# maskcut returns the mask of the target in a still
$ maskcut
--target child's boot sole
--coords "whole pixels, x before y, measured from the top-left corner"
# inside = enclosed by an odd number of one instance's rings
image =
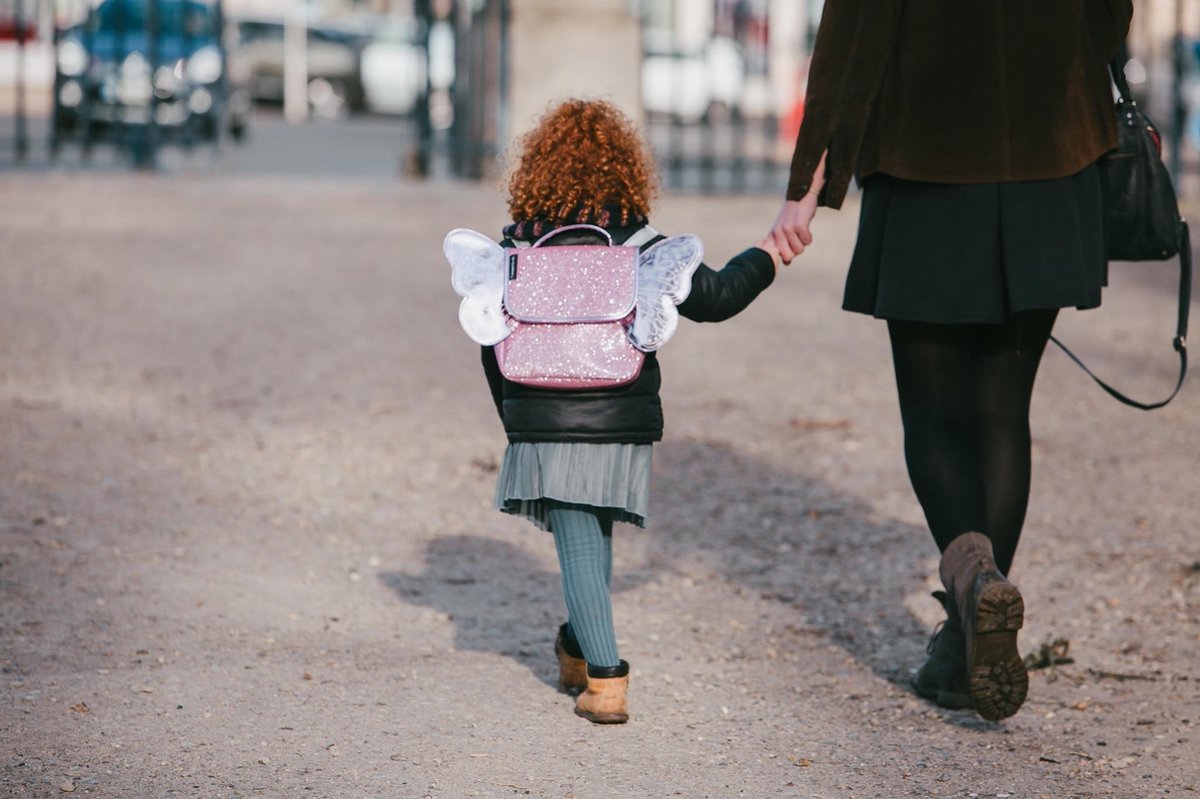
[[[622,724],[628,721],[628,713],[595,713],[576,707],[574,712],[579,716],[597,724]]]

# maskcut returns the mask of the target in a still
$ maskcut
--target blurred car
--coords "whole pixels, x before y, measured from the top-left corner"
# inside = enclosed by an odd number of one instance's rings
[[[360,36],[328,27],[308,25],[306,54],[309,104],[319,116],[335,118],[363,108],[364,94],[359,65],[360,52],[363,42]],[[251,73],[251,94],[256,101],[269,103],[282,103],[284,98],[284,23],[280,21],[242,19],[238,24],[242,45],[242,52]]]
[[[454,30],[452,24],[444,20],[432,23],[428,37],[428,59],[419,40],[419,25],[414,18],[392,16],[376,22],[362,51],[361,72],[367,109],[375,113],[406,114],[413,112],[427,83],[434,98],[447,94],[454,83],[455,71]]]
[[[88,124],[92,136],[116,124],[128,126],[148,125],[152,118],[166,138],[191,136],[211,140],[224,130],[239,138],[245,133],[251,111],[245,71],[226,52],[227,36],[236,35],[231,28],[223,29],[215,7],[199,0],[156,0],[158,36],[152,41],[146,0],[106,0],[94,9],[86,22],[62,33],[56,53],[55,104],[56,133],[69,134]]]
[[[366,108],[372,112],[386,114],[407,114],[413,111],[424,87],[426,71],[424,57],[417,41],[417,24],[415,19],[406,17],[391,17],[378,26],[361,52],[361,77]]]
[[[689,51],[672,50],[660,43],[647,40],[643,58],[641,83],[643,107],[649,115],[669,115],[687,122],[696,122],[723,117],[741,108],[746,82],[746,62],[740,46],[731,38],[719,36],[711,39],[699,50]]]

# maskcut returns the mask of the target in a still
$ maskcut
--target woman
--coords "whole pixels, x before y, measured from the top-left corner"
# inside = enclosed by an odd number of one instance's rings
[[[939,572],[947,593],[936,593],[949,615],[915,680],[917,693],[947,707],[972,707],[991,721],[1015,714],[1025,699],[1028,679],[1015,643],[1025,610],[1020,592],[1007,579],[1025,516],[1030,486],[1029,405],[1037,369],[1059,307],[1098,307],[1106,270],[1100,179],[1094,162],[1117,144],[1107,64],[1124,40],[1132,14],[1131,0],[979,0],[827,0],[813,55],[805,116],[794,152],[786,201],[770,233],[787,263],[813,242],[809,226],[818,206],[840,207],[852,175],[864,187],[858,238],[847,279],[843,308],[887,320],[900,402],[908,473],[942,557]]]

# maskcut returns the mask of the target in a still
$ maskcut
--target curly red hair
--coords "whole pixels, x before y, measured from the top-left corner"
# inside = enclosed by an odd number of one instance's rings
[[[624,226],[633,223],[636,217],[647,217],[657,188],[652,159],[633,122],[610,102],[590,100],[569,100],[551,109],[518,142],[519,155],[508,180],[509,210],[513,221],[540,219],[591,223],[603,226]]]

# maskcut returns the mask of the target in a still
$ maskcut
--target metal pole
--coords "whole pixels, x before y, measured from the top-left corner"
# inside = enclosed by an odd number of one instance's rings
[[[430,102],[431,84],[429,48],[432,11],[430,0],[414,0],[414,12],[418,25],[418,42],[424,58],[422,83],[414,111],[417,130],[417,141],[410,158],[408,172],[415,177],[427,177],[429,173],[432,132],[430,117]]]
[[[175,102],[184,104],[186,110],[184,120],[180,130],[184,147],[190,156],[194,142],[195,122],[194,115],[191,111],[192,93],[194,89],[188,82],[189,90],[186,97],[181,97],[178,88],[172,88],[172,98]],[[181,49],[186,58],[190,58],[194,50],[189,8],[186,1],[181,5],[181,29],[182,45]],[[184,80],[188,79],[185,68],[184,73]],[[157,84],[154,91],[157,98]]]
[[[153,170],[156,166],[160,131],[158,124],[159,93],[156,85],[160,63],[160,51],[162,27],[160,0],[146,0],[147,4],[146,18],[147,50],[149,65],[151,92],[148,111],[149,117],[141,134],[142,140],[139,144],[136,164],[140,169]]]
[[[118,74],[117,87],[119,89],[124,71],[125,60],[130,54],[126,44],[127,22],[126,6],[114,3],[110,11],[113,15],[113,57],[112,62]],[[122,91],[114,89],[112,98],[113,118],[110,136],[119,135],[119,146],[122,153],[132,153],[136,147],[136,140],[131,141],[130,134],[131,125],[128,120],[127,107],[122,98]],[[94,11],[99,26],[102,6],[97,6]]]
[[[51,160],[56,161],[60,153],[59,118],[59,95],[62,84],[58,62],[58,50],[60,39],[60,33],[58,23],[57,0],[50,0],[50,22],[52,34],[52,55],[54,59],[54,75],[52,86],[53,95],[51,105],[51,113],[49,139],[49,153]]]
[[[94,107],[93,92],[87,87],[86,78],[91,74],[95,60],[93,53],[94,29],[98,19],[98,12],[89,6],[86,10],[86,14],[84,26],[84,46],[88,56],[86,69],[84,75],[85,80],[84,97],[81,105],[82,113],[82,124],[81,157],[85,164],[89,163],[92,155],[94,131]],[[114,59],[116,45],[114,40]]]
[[[497,114],[497,136],[496,143],[497,149],[502,149],[508,138],[509,130],[510,67],[509,58],[509,30],[511,19],[510,0],[500,0],[499,67]]]
[[[1172,102],[1172,110],[1170,170],[1177,186],[1182,178],[1182,150],[1186,124],[1187,110],[1183,94],[1186,43],[1183,31],[1184,0],[1175,0],[1175,33],[1172,41],[1173,81],[1171,94]]]
[[[307,12],[306,0],[295,0],[285,20],[284,41],[284,114],[286,119],[293,124],[305,123],[308,116]]]
[[[213,136],[213,150],[215,155],[219,156],[228,119],[226,115],[228,111],[229,83],[228,74],[229,62],[226,37],[226,20],[222,0],[215,0],[214,9],[214,23],[217,45],[221,60],[221,68],[219,80],[215,86],[215,95],[213,101],[217,109],[215,116],[215,128]],[[189,148],[191,144],[191,136],[189,131]]]
[[[15,33],[17,46],[15,112],[15,154],[17,162],[24,162],[28,152],[28,140],[26,119],[25,74],[26,70],[25,53],[26,30],[24,17],[25,13],[24,0],[16,0],[15,7]]]

